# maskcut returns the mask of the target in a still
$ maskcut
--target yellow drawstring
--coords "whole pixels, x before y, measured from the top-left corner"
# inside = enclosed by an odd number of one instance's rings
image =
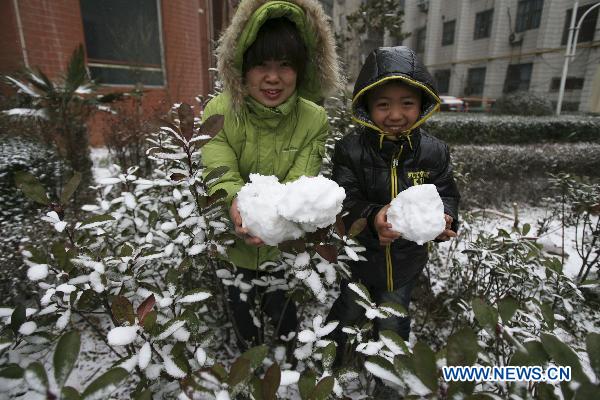
[[[398,194],[398,184],[397,171],[396,169],[403,150],[403,145],[401,145],[400,150],[395,158],[392,159],[391,170],[391,199],[393,200]],[[386,245],[386,261],[387,283],[387,288],[389,292],[393,291],[393,275],[391,251],[391,244]]]

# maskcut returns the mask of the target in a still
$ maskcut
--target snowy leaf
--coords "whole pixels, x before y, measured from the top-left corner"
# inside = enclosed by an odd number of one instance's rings
[[[76,331],[71,331],[62,335],[58,342],[53,358],[54,373],[56,384],[57,382],[58,387],[62,387],[68,378],[77,360],[80,349],[80,334]]]
[[[547,333],[542,333],[541,336],[542,345],[550,357],[559,365],[571,367],[572,374],[574,379],[579,382],[590,382],[583,370],[580,361],[575,351],[555,336]]]
[[[34,391],[38,393],[46,394],[48,387],[48,380],[46,372],[43,366],[40,362],[34,362],[28,366],[24,373],[24,377],[29,387]]]
[[[107,335],[108,343],[112,345],[122,346],[130,344],[134,342],[137,336],[138,326],[125,326],[123,327],[116,327],[112,329]]]
[[[23,323],[19,328],[19,333],[24,336],[28,336],[35,332],[36,331],[37,327],[36,323],[32,321],[30,321]]]
[[[385,330],[380,333],[380,339],[385,345],[394,355],[403,354],[408,354],[409,352],[408,348],[405,342],[396,332],[389,330]]]
[[[45,205],[49,204],[49,200],[47,196],[44,188],[37,178],[28,172],[22,171],[17,171],[14,173],[16,186],[23,191],[26,196],[30,199],[38,203]]]
[[[204,180],[207,184],[209,184],[214,180],[221,178],[223,175],[229,171],[229,167],[225,166],[219,166],[219,167],[212,169],[206,176]]]
[[[438,389],[438,374],[435,355],[433,351],[425,344],[417,341],[413,349],[413,363],[416,376],[434,393],[436,393]]]
[[[148,365],[151,360],[151,352],[152,352],[150,343],[149,342],[145,342],[143,346],[141,348],[138,354],[138,365],[141,370],[144,370]]]
[[[163,340],[167,338],[184,325],[185,325],[186,321],[184,320],[172,320],[168,322],[168,323],[161,327],[162,332],[158,334],[156,340]]]
[[[348,288],[353,291],[357,294],[363,299],[369,303],[373,303],[372,302],[370,295],[366,287],[360,283],[350,283],[349,285],[348,283]]]
[[[240,356],[250,361],[251,363],[250,368],[253,370],[260,366],[267,355],[268,351],[268,347],[265,345],[256,346],[251,348],[245,352]]]
[[[324,337],[328,335],[330,333],[338,326],[339,322],[337,321],[331,321],[326,325],[322,327],[315,329],[315,332],[318,337]]]
[[[310,399],[319,400],[325,400],[329,397],[333,390],[335,382],[334,378],[331,376],[327,376],[320,380],[319,382],[311,392]]]
[[[34,281],[42,280],[46,278],[48,275],[48,265],[44,264],[34,264],[29,267],[29,268],[27,272],[27,276],[29,280]]]
[[[398,385],[402,383],[400,379],[396,374],[393,365],[388,361],[382,357],[378,356],[370,356],[364,364],[364,367],[373,375],[381,379],[386,380]]]
[[[183,378],[187,375],[186,372],[181,369],[175,362],[172,358],[164,354],[163,355],[163,364],[166,372],[174,378],[178,379],[182,379]]]
[[[211,297],[212,294],[208,291],[203,289],[196,289],[185,293],[181,298],[177,300],[177,303],[192,303],[199,302],[205,300],[210,297]]]
[[[212,137],[216,136],[223,127],[225,119],[224,115],[218,114],[214,114],[204,120],[199,130],[199,135],[208,135]]]
[[[302,331],[298,334],[298,341],[302,342],[303,343],[310,343],[315,342],[317,337],[316,338],[315,332],[312,331],[307,329]]]
[[[88,386],[86,388],[82,394],[82,399],[87,400],[101,400],[109,398],[109,395],[117,389],[121,382],[129,377],[129,372],[122,368],[113,368],[96,379]]]
[[[404,317],[408,314],[406,308],[400,304],[385,302],[379,306],[379,309],[385,313],[386,313],[393,316],[400,317]]]
[[[144,319],[153,308],[156,302],[154,294],[152,294],[147,298],[138,306],[137,311],[137,315],[139,323],[142,324],[144,323]]]
[[[498,310],[503,322],[507,323],[514,315],[519,306],[518,301],[509,295],[499,300],[498,305]]]
[[[78,229],[87,228],[85,229],[94,228],[115,220],[115,218],[109,214],[100,214],[102,215],[97,215],[87,219],[80,224],[82,225],[79,225]]]
[[[486,302],[479,298],[474,298],[471,303],[476,318],[480,325],[486,329],[493,334],[498,320],[498,315],[495,309],[487,304]]]
[[[350,247],[348,246],[344,246],[344,250],[348,256],[349,257],[354,261],[359,261],[359,258],[355,251]]]
[[[114,296],[111,306],[112,315],[117,325],[123,325],[126,321],[129,325],[133,325],[135,321],[135,316],[132,303],[125,297],[123,296]]]

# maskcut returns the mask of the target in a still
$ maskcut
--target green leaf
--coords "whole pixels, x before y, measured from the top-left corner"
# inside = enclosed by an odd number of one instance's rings
[[[85,289],[77,302],[77,306],[80,310],[87,311],[92,311],[98,308],[102,303],[98,295],[94,290],[90,289]]]
[[[18,335],[20,326],[26,321],[26,309],[24,303],[19,303],[13,311],[11,315],[11,321],[10,325],[14,335]]]
[[[327,399],[332,392],[334,387],[335,379],[331,376],[327,376],[320,381],[314,388],[311,393],[309,397],[310,400],[323,400]]]
[[[186,350],[186,346],[185,342],[177,342],[173,347],[171,351],[171,355],[173,356],[173,360],[178,367],[187,374],[189,373],[190,369],[189,363],[187,357]]]
[[[592,332],[587,335],[586,340],[586,347],[588,355],[590,361],[590,365],[592,369],[596,375],[597,379],[600,380],[600,334]]]
[[[531,226],[529,223],[525,223],[522,228],[522,235],[525,236],[530,232]]]
[[[52,253],[57,264],[59,268],[65,272],[69,273],[72,269],[73,265],[70,260],[74,252],[68,252],[65,248],[65,243],[62,241],[58,241],[53,244],[52,249]]]
[[[583,382],[577,389],[575,395],[575,399],[593,399],[597,398],[600,392],[600,387],[596,386],[589,382]]]
[[[74,388],[69,386],[66,386],[62,388],[61,394],[61,398],[64,400],[77,400],[81,399],[81,396],[78,391]]]
[[[7,366],[0,370],[0,378],[8,380],[15,380],[22,379],[24,375],[24,369],[22,368],[17,364],[8,364]]]
[[[150,389],[146,389],[142,391],[135,395],[134,400],[151,400],[153,399],[153,395],[151,390]]]
[[[448,339],[446,348],[447,360],[447,364],[450,366],[471,366],[477,359],[479,348],[476,335],[471,328],[466,327],[451,335]]]
[[[71,331],[62,335],[58,342],[53,358],[54,372],[55,379],[58,387],[62,387],[68,378],[77,360],[80,350],[80,334],[76,331]]]
[[[359,218],[353,222],[350,228],[348,233],[348,237],[352,238],[356,236],[362,232],[367,225],[367,219],[365,218]]]
[[[307,369],[301,375],[299,379],[298,385],[301,399],[305,400],[309,398],[310,395],[315,387],[317,378],[315,372],[311,370]]]
[[[108,371],[96,379],[88,386],[87,386],[82,395],[83,399],[89,400],[90,399],[96,399],[100,400],[109,398],[109,395],[116,390],[123,381],[129,377],[129,372],[122,368],[113,368]]]
[[[100,215],[96,215],[85,220],[84,220],[79,228],[82,228],[92,224],[102,223],[115,220],[115,218],[109,214],[102,214]]]
[[[228,374],[224,367],[221,364],[217,363],[211,367],[211,371],[216,378],[220,381],[222,382],[226,379]]]
[[[366,370],[376,377],[392,382],[399,385],[401,384],[401,380],[397,375],[394,365],[384,358],[380,356],[371,356],[364,362],[364,366]]]
[[[370,294],[367,288],[362,284],[357,282],[353,282],[353,283],[348,284],[348,288],[351,290],[363,299],[369,303],[374,303],[371,299]]]
[[[503,322],[506,323],[511,320],[519,306],[518,301],[509,295],[499,300],[498,305],[498,310]]]
[[[147,314],[146,315],[142,324],[144,331],[149,332],[153,332],[153,329],[156,325],[157,316],[157,312],[158,311],[155,310],[151,311]]]
[[[229,171],[229,167],[225,166],[220,166],[211,170],[206,176],[204,180],[204,182],[208,183],[214,179],[218,179],[223,176],[223,175]]]
[[[583,372],[580,361],[577,355],[573,350],[554,335],[542,332],[541,337],[542,344],[545,350],[548,354],[558,365],[571,367],[572,375],[575,380],[582,383],[585,382],[589,382],[588,378]]]
[[[24,171],[15,171],[15,183],[18,188],[30,199],[36,202],[47,206],[50,202],[46,194],[46,191],[40,182],[33,175],[28,172]]]
[[[535,392],[535,398],[541,400],[559,400],[559,399],[554,393],[555,386],[545,383],[541,382],[537,384]]]
[[[322,349],[322,357],[321,362],[322,360],[323,368],[326,370],[330,370],[335,360],[336,354],[336,347],[335,343],[331,342],[326,347]]]
[[[120,326],[127,322],[132,326],[135,322],[135,315],[132,303],[124,296],[114,296],[111,306],[112,315],[115,320],[116,325]]]
[[[249,379],[251,370],[250,368],[251,364],[250,360],[244,358],[240,356],[239,358],[235,360],[230,369],[229,375],[227,379],[227,384],[232,388],[241,383]]]
[[[74,174],[67,183],[64,187],[62,192],[60,196],[60,203],[65,206],[76,190],[80,183],[82,175],[78,172],[75,172]]]
[[[268,353],[268,347],[265,345],[256,346],[251,348],[242,354],[240,357],[250,361],[250,369],[253,370],[260,366],[262,362]]]
[[[134,250],[132,246],[127,243],[125,243],[121,248],[120,252],[120,256],[123,257],[128,257],[132,255]]]
[[[276,400],[276,394],[280,384],[281,380],[281,371],[279,365],[275,362],[270,366],[265,375],[262,382],[262,396],[264,400]]]
[[[479,298],[474,298],[471,302],[475,316],[480,325],[488,330],[493,337],[495,331],[498,315],[495,309],[487,304],[486,302]]]
[[[554,316],[554,312],[551,304],[547,302],[543,302],[540,306],[541,311],[548,329],[552,331],[554,328],[555,320]]]
[[[544,365],[548,361],[549,357],[544,348],[541,342],[535,341],[530,341],[523,344],[527,352],[524,352],[517,350],[511,358],[510,361],[510,365],[515,366],[533,366]]]
[[[40,362],[34,362],[28,366],[25,372],[24,376],[26,381],[31,389],[36,392],[46,394],[48,387],[48,380],[46,372],[43,366]]]
[[[437,380],[438,373],[436,363],[436,358],[434,353],[425,343],[417,342],[413,349],[413,363],[416,376],[434,393],[436,393],[438,389],[438,378]]]

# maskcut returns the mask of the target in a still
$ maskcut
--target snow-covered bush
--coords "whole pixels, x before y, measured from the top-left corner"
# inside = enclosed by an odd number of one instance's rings
[[[468,113],[438,113],[426,121],[423,126],[425,130],[434,136],[450,144],[524,144],[589,142],[598,143],[600,139],[600,118],[591,116],[579,115],[543,116],[508,116]]]
[[[496,100],[492,108],[493,114],[508,115],[537,116],[543,116],[552,115],[554,110],[553,111],[552,103],[548,97],[534,92],[526,91],[518,91],[512,93],[506,94]]]

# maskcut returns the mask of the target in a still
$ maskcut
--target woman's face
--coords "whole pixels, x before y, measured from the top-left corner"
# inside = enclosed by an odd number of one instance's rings
[[[246,73],[245,80],[249,95],[257,101],[268,107],[275,107],[285,102],[294,92],[296,88],[297,74],[288,61],[281,61],[272,60],[263,62],[249,69]]]

